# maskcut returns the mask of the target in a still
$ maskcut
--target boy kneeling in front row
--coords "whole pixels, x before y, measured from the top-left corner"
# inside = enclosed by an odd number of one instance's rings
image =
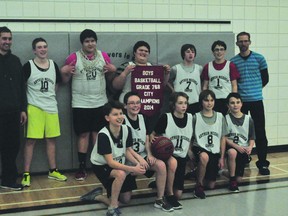
[[[244,172],[245,165],[249,159],[253,147],[255,142],[255,132],[254,125],[253,121],[251,117],[241,112],[242,105],[242,101],[241,96],[237,93],[230,93],[227,97],[227,104],[229,112],[226,116],[228,136],[227,134],[226,139],[226,149],[228,157],[228,166],[230,181],[229,189],[233,192],[239,192],[238,184],[242,179]]]
[[[110,101],[104,105],[103,110],[108,125],[99,131],[97,138],[96,144],[95,144],[91,154],[91,161],[93,170],[95,174],[107,191],[108,201],[97,199],[95,196],[102,195],[102,188],[97,188],[89,193],[81,197],[82,200],[96,200],[101,201],[109,205],[106,216],[118,216],[120,214],[118,198],[121,203],[127,203],[131,200],[132,190],[137,189],[135,178],[130,174],[137,175],[144,174],[146,170],[131,154],[133,144],[132,137],[131,128],[122,124],[124,120],[123,106],[120,102],[114,101]],[[125,165],[126,159],[136,166]]]

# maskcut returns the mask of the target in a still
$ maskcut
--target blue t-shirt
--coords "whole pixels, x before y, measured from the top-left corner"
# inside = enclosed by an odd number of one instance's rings
[[[230,60],[236,65],[236,66],[240,74],[240,78],[238,81],[238,91],[242,98],[244,102],[249,102],[263,100],[262,87],[261,70],[262,70],[267,68],[267,64],[265,59],[261,54],[254,52],[251,51],[250,55],[246,58],[241,57],[240,54],[237,55]]]

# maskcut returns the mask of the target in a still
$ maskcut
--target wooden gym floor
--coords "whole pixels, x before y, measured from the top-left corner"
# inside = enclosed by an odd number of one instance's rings
[[[88,178],[84,181],[78,181],[74,180],[74,173],[64,173],[69,179],[65,182],[61,182],[53,180],[47,178],[47,175],[39,175],[31,176],[31,186],[21,191],[17,191],[13,192],[8,190],[0,189],[0,214],[5,213],[29,211],[35,209],[43,209],[72,206],[87,204],[80,201],[79,197],[84,194],[97,187],[101,186],[98,180],[92,172],[88,172]],[[282,152],[280,153],[272,153],[268,154],[268,159],[271,163],[269,168],[271,172],[271,176],[262,176],[258,174],[258,170],[255,164],[257,157],[256,155],[252,155],[253,160],[251,162],[245,169],[243,182],[240,186],[240,192],[241,190],[241,185],[256,184],[283,181],[288,182],[288,152]],[[133,197],[150,197],[155,196],[157,190],[153,189],[147,188],[148,183],[154,178],[148,179],[143,176],[137,178],[138,189],[133,192]],[[228,179],[221,175],[217,180],[217,185],[215,190],[226,188],[228,184]],[[190,193],[193,191],[195,184],[195,180],[185,180],[185,193]],[[226,193],[230,193],[228,189]]]

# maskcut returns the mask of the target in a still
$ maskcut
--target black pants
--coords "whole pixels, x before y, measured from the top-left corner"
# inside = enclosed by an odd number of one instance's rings
[[[244,102],[242,108],[242,112],[248,115],[248,111],[250,111],[250,114],[254,122],[256,138],[255,142],[256,146],[257,156],[258,154],[258,160],[256,164],[258,168],[264,166],[269,166],[269,161],[266,160],[267,156],[268,141],[266,136],[265,125],[265,118],[263,102],[261,99],[261,101],[249,102]]]
[[[195,102],[197,103],[189,104],[189,105],[187,109],[187,113],[191,113],[193,115],[198,112],[200,112],[201,109],[200,108],[199,102]]]
[[[224,117],[227,113],[228,111],[227,103],[226,105],[226,99],[217,99],[216,98],[214,107],[213,109],[218,112],[222,113]]]
[[[1,158],[2,172],[1,176],[2,180],[1,184],[3,185],[7,185],[16,183],[17,177],[18,175],[16,163],[16,159],[19,151],[20,143],[20,113],[18,112],[14,112],[16,113],[2,114],[0,116],[0,150]]]

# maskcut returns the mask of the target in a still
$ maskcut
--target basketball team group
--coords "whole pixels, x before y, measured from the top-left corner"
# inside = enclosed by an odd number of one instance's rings
[[[225,59],[227,46],[224,41],[218,40],[212,43],[211,48],[214,59],[203,67],[194,63],[197,53],[196,47],[192,44],[184,44],[179,51],[183,61],[175,66],[163,65],[164,77],[162,86],[169,95],[169,112],[160,111],[148,117],[141,112],[141,96],[132,90],[135,83],[130,81],[136,67],[153,65],[149,63],[150,45],[144,41],[137,41],[133,47],[133,59],[117,67],[112,64],[108,54],[97,49],[97,35],[93,30],[85,29],[80,34],[81,49],[69,55],[61,68],[52,60],[48,58],[48,43],[43,37],[35,38],[32,42],[32,48],[35,58],[22,65],[18,57],[11,52],[12,38],[12,31],[5,26],[0,28],[0,145],[2,170],[1,179],[1,188],[16,190],[20,190],[31,185],[30,167],[32,162],[34,146],[39,139],[45,139],[49,167],[48,178],[64,182],[68,178],[57,169],[56,158],[56,138],[60,136],[60,128],[56,96],[57,84],[71,82],[73,125],[77,140],[79,168],[75,175],[75,180],[84,181],[87,177],[86,161],[90,158],[93,171],[106,190],[107,195],[103,195],[103,188],[99,187],[82,196],[80,200],[96,200],[108,205],[107,216],[117,216],[121,214],[120,205],[129,203],[133,190],[137,188],[136,179],[138,175],[155,176],[155,181],[148,185],[157,190],[154,207],[167,212],[183,208],[180,202],[184,187],[184,180],[191,177],[196,177],[194,196],[201,199],[206,199],[205,190],[214,188],[219,172],[229,178],[229,191],[239,192],[238,184],[241,182],[246,164],[250,162],[252,150],[255,144],[258,158],[256,165],[261,175],[270,175],[267,149],[268,143],[265,130],[265,120],[262,90],[269,80],[267,64],[265,58],[260,54],[249,49],[251,42],[249,32],[240,32],[236,37],[236,44],[239,48],[239,53],[230,60]],[[16,181],[18,176],[16,158],[20,148],[20,130],[22,124],[25,128],[26,134],[24,148],[24,171],[20,185]],[[88,151],[91,138],[94,144],[91,156]],[[167,156],[168,147],[173,143],[173,152]]]

